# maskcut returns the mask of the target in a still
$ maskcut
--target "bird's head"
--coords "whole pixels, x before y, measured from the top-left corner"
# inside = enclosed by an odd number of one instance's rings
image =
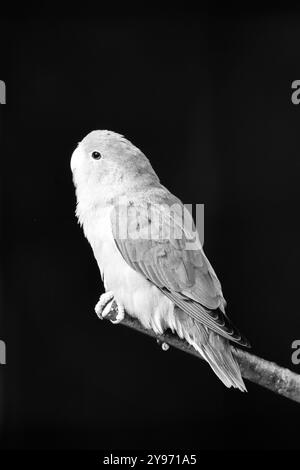
[[[96,193],[111,192],[117,193],[124,192],[130,187],[145,184],[145,180],[152,179],[158,181],[158,178],[151,166],[150,162],[142,152],[129,141],[119,134],[111,131],[103,130],[97,130],[89,133],[78,145],[72,155],[71,162],[74,183],[79,191],[85,187]]]

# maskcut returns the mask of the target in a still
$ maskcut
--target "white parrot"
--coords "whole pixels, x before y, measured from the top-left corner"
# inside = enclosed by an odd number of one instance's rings
[[[225,313],[225,301],[218,278],[204,253],[198,236],[191,245],[194,235],[183,220],[186,215],[182,203],[161,184],[149,161],[141,151],[120,134],[105,130],[97,130],[89,133],[72,153],[71,164],[77,199],[76,215],[92,248],[99,267],[106,292],[102,294],[95,308],[97,315],[104,318],[108,313],[114,300],[119,310],[115,322],[123,321],[125,311],[129,315],[138,319],[146,329],[152,329],[157,335],[169,328],[187,341],[209,364],[215,373],[227,387],[233,387],[246,391],[239,367],[232,353],[230,341],[247,346],[248,342],[231,323]]]

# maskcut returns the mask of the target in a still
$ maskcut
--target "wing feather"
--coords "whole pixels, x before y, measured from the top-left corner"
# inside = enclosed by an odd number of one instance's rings
[[[233,325],[226,315],[224,310],[226,303],[223,296],[220,283],[212,267],[204,254],[200,242],[191,249],[187,248],[191,238],[184,225],[180,223],[178,211],[175,215],[166,210],[166,206],[157,205],[149,211],[149,204],[138,204],[133,208],[131,203],[130,209],[126,208],[118,209],[118,215],[122,214],[123,218],[117,217],[113,210],[111,219],[113,235],[117,246],[125,261],[135,270],[143,275],[163,292],[166,296],[191,317],[226,338],[243,345],[249,346],[248,342]],[[126,236],[119,237],[120,230],[117,224],[127,224]],[[174,234],[174,226],[176,230],[176,238]],[[123,220],[126,215],[127,220]]]

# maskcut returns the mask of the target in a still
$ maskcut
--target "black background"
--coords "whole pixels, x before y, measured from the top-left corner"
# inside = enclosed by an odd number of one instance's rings
[[[74,216],[75,198],[69,165],[71,154],[78,142],[92,129],[110,129],[124,134],[146,153],[164,184],[186,203],[205,203],[205,250],[222,283],[229,316],[251,341],[255,353],[300,373],[300,365],[292,365],[292,341],[300,339],[299,300],[299,197],[300,145],[299,138],[300,108],[291,102],[291,83],[300,77],[300,17],[297,12],[270,12],[181,14],[138,16],[106,15],[94,12],[80,16],[18,18],[1,22],[2,65],[0,78],[7,84],[7,104],[1,107],[1,338],[7,344],[7,364],[0,366],[1,394],[1,447],[11,449],[172,449],[298,449],[300,406],[248,382],[248,394],[225,388],[205,364],[179,351],[162,352],[155,341],[122,327],[99,321],[94,313],[94,306],[103,288],[92,252]]]

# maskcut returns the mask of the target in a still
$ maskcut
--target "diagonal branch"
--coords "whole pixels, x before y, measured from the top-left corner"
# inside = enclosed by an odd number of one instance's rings
[[[258,357],[244,350],[232,346],[232,351],[238,362],[241,369],[242,375],[245,379],[257,384],[285,397],[300,403],[300,375],[293,372],[274,363]],[[195,349],[186,342],[167,330],[163,335],[157,335],[151,330],[146,330],[138,320],[126,315],[120,324],[126,326],[156,339],[163,344],[169,345],[202,359]],[[115,318],[117,312],[115,303],[113,302],[110,312],[105,318],[111,320]]]

